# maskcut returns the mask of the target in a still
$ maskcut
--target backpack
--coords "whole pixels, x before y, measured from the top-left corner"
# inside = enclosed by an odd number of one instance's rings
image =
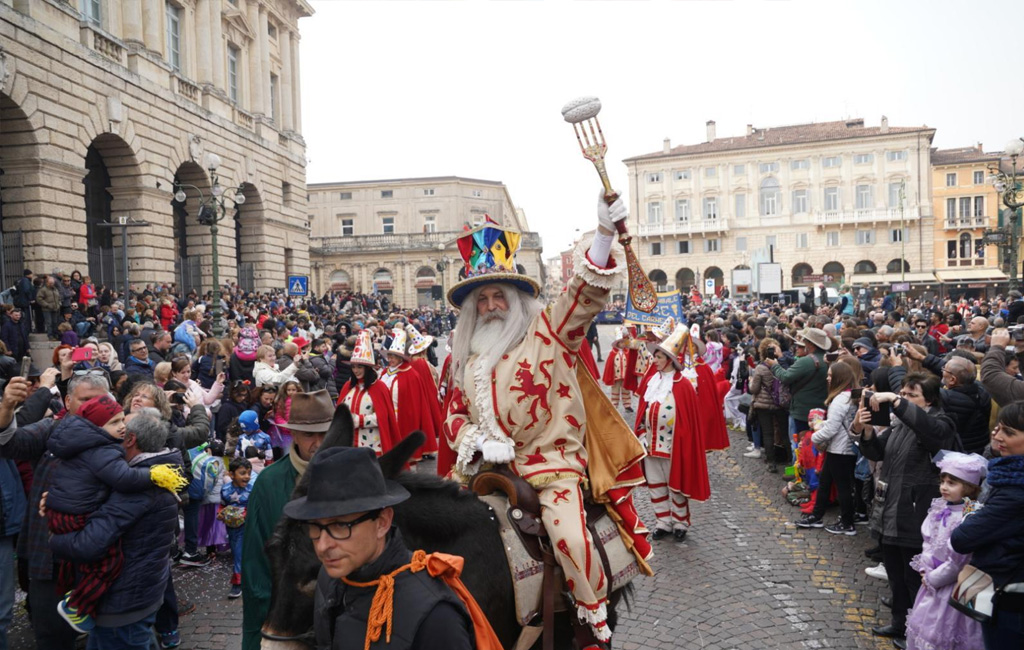
[[[791,401],[791,393],[788,387],[780,381],[777,377],[773,377],[772,383],[769,389],[769,392],[773,405],[781,409],[788,409]]]
[[[219,477],[222,464],[219,458],[212,455],[208,450],[208,442],[189,450],[191,460],[192,480],[188,487],[188,495],[191,501],[201,502],[214,488]]]
[[[259,335],[256,329],[251,327],[246,327],[241,330],[238,342],[234,349],[235,353],[241,361],[254,361],[256,358],[257,351],[261,344]]]

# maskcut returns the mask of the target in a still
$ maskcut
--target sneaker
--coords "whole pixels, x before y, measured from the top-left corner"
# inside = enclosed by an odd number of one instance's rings
[[[879,579],[888,580],[888,575],[883,563],[880,563],[879,565],[865,568],[865,573],[869,576]]]
[[[750,451],[743,454],[743,457],[756,459],[760,459],[762,456],[762,449],[754,449]]]
[[[825,531],[832,534],[852,536],[856,535],[856,530],[853,524],[845,525],[840,521],[837,521],[833,524],[825,527]]]
[[[748,445],[747,445],[745,449],[746,452],[750,452],[754,450],[755,449],[755,445],[752,443]]]
[[[824,524],[823,520],[812,515],[806,515],[799,520],[795,522],[795,526],[802,528],[823,528]]]
[[[228,597],[230,599],[234,599],[238,598],[242,596],[242,590],[240,585],[232,585]]]
[[[181,641],[179,632],[176,629],[175,631],[163,633],[160,636],[160,648],[165,649],[175,648],[180,645]]]
[[[179,561],[180,565],[192,567],[200,567],[207,566],[211,561],[210,556],[199,552],[193,553],[186,553],[183,553]]]
[[[79,633],[88,633],[95,627],[95,623],[91,616],[79,614],[77,610],[68,604],[68,597],[66,596],[57,606],[57,610],[59,614],[69,625],[73,629]]]
[[[870,519],[868,515],[860,513],[855,513],[853,523],[856,525],[865,525],[869,523]]]

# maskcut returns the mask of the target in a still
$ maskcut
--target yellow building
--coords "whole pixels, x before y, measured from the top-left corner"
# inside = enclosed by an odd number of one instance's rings
[[[987,291],[993,291],[998,283],[1005,282],[1007,277],[1000,268],[1000,260],[997,246],[983,244],[984,229],[999,227],[998,217],[1001,206],[998,193],[988,182],[989,168],[999,165],[1000,154],[983,152],[980,144],[973,147],[949,149],[932,149],[931,155],[933,212],[935,216],[934,225],[934,255],[936,276],[944,285],[945,295],[955,298],[965,294],[970,297],[987,297]]]

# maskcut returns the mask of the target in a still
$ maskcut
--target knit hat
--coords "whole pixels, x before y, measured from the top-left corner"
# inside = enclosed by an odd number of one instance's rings
[[[239,426],[244,433],[251,433],[259,430],[259,417],[255,410],[246,410],[239,415],[238,420]]]
[[[247,327],[240,330],[238,344],[234,347],[234,352],[239,359],[243,361],[255,361],[258,349],[261,344],[260,338],[256,329],[251,327]]]
[[[106,394],[91,399],[84,403],[80,408],[77,414],[81,417],[89,421],[99,427],[103,426],[118,414],[122,414],[123,410],[111,394]]]
[[[870,350],[875,348],[870,338],[866,337],[857,338],[853,344],[853,348],[860,347]]]
[[[981,455],[974,453],[968,454],[954,451],[942,450],[935,456],[934,461],[941,473],[945,473],[958,479],[976,486],[980,486],[988,472],[988,461]]]

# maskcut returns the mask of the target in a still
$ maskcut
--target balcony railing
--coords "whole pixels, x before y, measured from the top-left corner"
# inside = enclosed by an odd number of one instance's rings
[[[728,230],[728,220],[724,218],[706,218],[702,219],[691,219],[683,221],[678,220],[656,223],[640,223],[638,231],[639,236],[673,235],[682,234],[698,234],[712,232],[723,232]]]
[[[950,230],[963,229],[981,228],[986,226],[988,222],[988,217],[984,216],[973,216],[971,217],[947,218],[944,223],[944,229]]]
[[[817,225],[846,224],[889,222],[897,222],[902,219],[907,221],[920,219],[920,212],[918,208],[906,209],[902,211],[897,208],[884,208],[882,209],[845,210],[818,212],[814,214],[814,220]]]
[[[357,251],[397,251],[424,250],[439,251],[440,244],[453,249],[455,240],[462,235],[462,231],[449,231],[447,232],[417,233],[398,233],[328,237],[310,237],[310,247],[312,251],[322,254]],[[541,249],[541,239],[538,233],[528,232],[522,234],[520,249]]]

